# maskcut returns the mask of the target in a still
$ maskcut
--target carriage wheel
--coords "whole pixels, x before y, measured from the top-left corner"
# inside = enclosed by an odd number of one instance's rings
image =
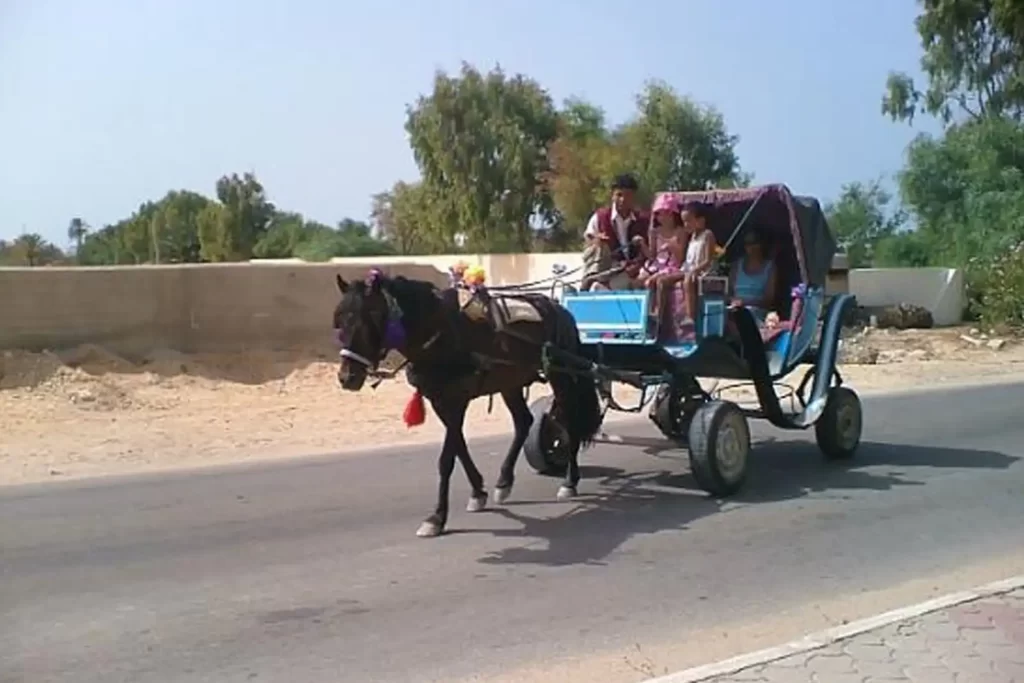
[[[739,490],[744,482],[747,474],[750,446],[750,432],[746,417],[736,404],[725,401],[712,401],[701,406],[694,415],[688,430],[691,471],[699,486],[707,492],[718,497],[728,496]]]
[[[530,410],[534,419],[523,447],[523,452],[530,465],[538,474],[561,477],[565,475],[570,455],[569,450],[569,440],[565,430],[554,415],[552,396],[545,396],[532,403]]]
[[[689,401],[672,385],[663,385],[658,391],[649,414],[650,419],[667,438],[678,441],[686,441],[688,437],[689,427],[701,404],[695,401]]]
[[[860,443],[862,430],[862,410],[859,398],[854,391],[844,386],[836,386],[829,391],[825,408],[815,424],[816,442],[827,460],[843,460],[851,458],[855,453]]]

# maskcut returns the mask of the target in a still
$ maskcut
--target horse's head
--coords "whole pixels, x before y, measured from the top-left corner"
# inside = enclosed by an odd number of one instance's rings
[[[337,375],[342,388],[352,391],[360,390],[369,375],[376,374],[378,366],[390,350],[404,351],[406,333],[403,323],[403,313],[395,297],[390,291],[392,284],[380,271],[373,269],[364,281],[347,282],[339,275],[335,276],[341,297],[333,312],[333,325],[337,341],[341,347],[341,364]]]

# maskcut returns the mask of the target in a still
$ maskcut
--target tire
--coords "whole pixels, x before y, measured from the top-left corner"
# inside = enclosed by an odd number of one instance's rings
[[[817,445],[827,460],[846,460],[853,457],[860,443],[863,424],[862,408],[857,394],[852,390],[844,386],[830,388],[824,410],[814,425]]]
[[[670,385],[664,385],[659,389],[649,414],[650,419],[667,438],[677,441],[687,441],[689,428],[694,416],[699,408],[699,403],[689,404],[681,399],[677,390]]]
[[[539,399],[531,405],[531,413],[534,419],[523,446],[523,452],[530,466],[539,474],[547,476],[562,477],[566,474],[570,454],[564,429],[552,413],[553,397],[548,396]]]
[[[733,494],[741,488],[747,476],[750,447],[750,431],[746,417],[735,403],[715,400],[705,404],[696,411],[688,429],[691,471],[699,486],[708,493],[717,497],[725,497]]]

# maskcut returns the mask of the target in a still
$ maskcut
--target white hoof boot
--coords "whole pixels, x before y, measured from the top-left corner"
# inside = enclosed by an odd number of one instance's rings
[[[573,499],[577,496],[577,489],[565,486],[560,486],[557,492],[556,499],[559,501],[565,501]]]
[[[487,502],[487,495],[485,494],[480,497],[470,497],[466,508],[467,512],[480,512],[485,510]]]
[[[496,505],[500,505],[504,504],[508,499],[511,493],[511,487],[507,488],[495,488],[493,491],[493,499]]]
[[[416,535],[421,538],[430,538],[439,536],[442,531],[442,527],[431,521],[424,521],[417,530]]]

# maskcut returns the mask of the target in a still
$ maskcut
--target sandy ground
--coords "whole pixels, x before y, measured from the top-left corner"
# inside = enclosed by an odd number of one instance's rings
[[[423,426],[408,430],[402,422],[402,410],[411,392],[403,378],[383,383],[375,392],[343,393],[336,385],[334,359],[263,354],[187,357],[167,350],[135,364],[96,347],[84,347],[60,354],[7,351],[0,354],[0,485],[35,481],[147,471],[314,454],[437,440],[443,431],[432,414]],[[842,371],[848,383],[861,391],[880,390],[1003,379],[1024,374],[1024,344],[1010,340],[1001,345],[976,334],[973,344],[960,338],[969,329],[896,332],[881,330],[854,333],[845,344]],[[511,422],[498,397],[490,414],[486,397],[472,405],[467,430],[470,437],[505,432]],[[534,386],[530,398],[545,394],[546,387]],[[630,398],[628,391],[622,391],[620,401]],[[743,392],[732,397],[742,399],[750,395]]]

